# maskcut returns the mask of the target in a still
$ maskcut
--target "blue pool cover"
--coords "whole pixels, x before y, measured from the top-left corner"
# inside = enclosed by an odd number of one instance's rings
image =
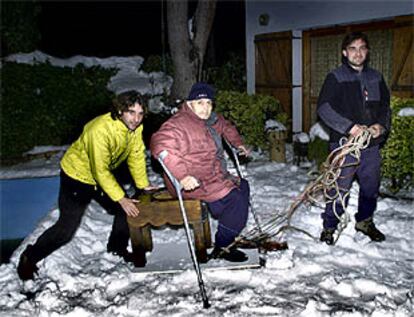
[[[24,238],[34,230],[38,222],[53,208],[57,206],[57,202],[59,187],[59,176],[49,177],[0,180],[0,192],[1,222],[0,239],[15,239]]]

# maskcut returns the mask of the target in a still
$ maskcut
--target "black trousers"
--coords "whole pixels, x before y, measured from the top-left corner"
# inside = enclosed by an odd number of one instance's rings
[[[56,223],[45,231],[37,240],[35,244],[26,251],[26,255],[35,263],[45,258],[56,250],[70,241],[73,237],[80,224],[86,209],[92,199],[96,200],[107,212],[114,215],[114,219],[107,246],[109,250],[121,250],[127,248],[129,237],[129,231],[125,213],[119,203],[113,201],[99,188],[95,186],[82,183],[71,178],[62,171],[60,176],[59,207],[59,217]]]

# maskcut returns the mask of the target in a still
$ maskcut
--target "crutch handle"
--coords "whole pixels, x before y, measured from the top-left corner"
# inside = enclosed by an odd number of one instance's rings
[[[166,150],[164,150],[160,152],[159,155],[159,160],[160,158],[163,162],[168,155],[168,151]]]
[[[236,170],[239,177],[242,179],[244,178],[243,172],[241,170],[240,163],[238,158],[239,150],[234,147],[225,139],[224,139],[228,146],[232,152],[235,163]]]
[[[164,161],[167,156],[168,156],[168,151],[166,150],[164,150],[160,152],[158,156],[158,160],[162,166],[165,172],[173,184],[173,185],[177,191],[180,191],[181,189],[181,185],[177,179],[173,176],[169,170],[165,165]]]

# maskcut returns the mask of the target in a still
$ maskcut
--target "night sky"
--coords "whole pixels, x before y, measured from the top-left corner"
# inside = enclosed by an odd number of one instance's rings
[[[80,54],[81,55],[103,57],[140,55],[145,57],[149,55],[162,53],[161,16],[161,1],[135,1],[133,2],[41,2],[40,28],[42,36],[40,50],[57,57],[67,57]],[[228,51],[244,51],[245,45],[245,38],[244,5],[243,1],[218,1],[211,39],[215,48],[217,60],[223,59]],[[169,43],[165,42],[167,51]],[[167,27],[165,22],[165,34]]]

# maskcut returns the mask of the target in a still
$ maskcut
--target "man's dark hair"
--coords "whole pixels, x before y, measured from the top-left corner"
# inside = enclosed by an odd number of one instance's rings
[[[146,110],[146,107],[144,103],[146,102],[146,98],[139,93],[131,90],[132,91],[127,91],[120,94],[116,96],[113,100],[111,110],[111,117],[114,119],[119,118],[122,114],[122,113],[126,111],[137,103],[138,104],[143,108],[145,114]]]
[[[349,45],[354,41],[360,39],[365,42],[366,46],[368,49],[368,51],[364,65],[368,64],[370,58],[369,53],[370,46],[369,45],[368,37],[365,33],[361,32],[352,32],[347,34],[344,38],[342,42],[342,47],[341,51],[342,61],[343,63],[347,63],[347,58],[342,54],[342,50],[346,50]]]
[[[367,48],[370,49],[368,38],[366,34],[361,32],[350,32],[352,33],[348,33],[343,40],[342,45],[342,50],[346,50],[347,47],[354,41],[359,39],[363,40],[366,44]]]

